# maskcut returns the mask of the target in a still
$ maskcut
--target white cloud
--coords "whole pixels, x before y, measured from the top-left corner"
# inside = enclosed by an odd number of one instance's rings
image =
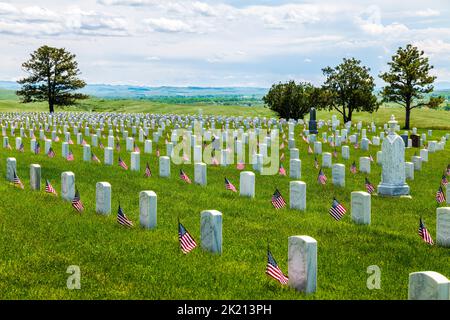
[[[150,57],[146,57],[145,60],[150,61],[160,61],[161,59],[160,57],[156,56],[148,56]]]
[[[144,20],[144,23],[152,30],[160,32],[177,33],[181,32],[190,33],[194,32],[194,28],[190,25],[180,20],[164,18],[150,18]]]
[[[363,11],[359,15],[355,17],[355,22],[359,27],[363,31],[368,34],[378,36],[397,36],[409,31],[408,27],[403,24],[395,22],[387,25],[383,25],[381,21],[381,11],[379,7],[371,5]]]
[[[429,8],[412,12],[408,12],[407,15],[414,17],[433,17],[440,16],[440,11]]]
[[[4,15],[13,14],[17,13],[19,11],[12,5],[7,3],[1,2],[0,3],[0,15]]]
[[[22,11],[22,17],[25,19],[23,20],[40,22],[53,21],[57,20],[59,18],[57,14],[54,12],[46,8],[44,8],[37,6],[31,6],[29,7],[25,7]]]

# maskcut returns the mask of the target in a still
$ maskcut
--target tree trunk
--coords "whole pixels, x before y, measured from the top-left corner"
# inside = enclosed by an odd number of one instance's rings
[[[54,105],[53,101],[49,101],[49,111],[50,113],[54,113]]]
[[[352,109],[349,108],[348,117],[347,116],[348,120],[346,121],[351,121],[352,119]]]
[[[410,128],[410,116],[411,110],[410,106],[406,106],[405,124],[405,125],[404,129],[409,130]]]

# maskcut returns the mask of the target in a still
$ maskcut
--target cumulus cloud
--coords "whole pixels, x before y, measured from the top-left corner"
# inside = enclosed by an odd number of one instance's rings
[[[366,33],[371,35],[392,36],[399,35],[408,31],[409,31],[408,27],[403,24],[395,22],[386,25],[382,24],[381,19],[381,11],[379,7],[375,6],[370,6],[354,19],[356,23],[360,29]]]
[[[151,30],[160,32],[177,33],[183,32],[190,33],[194,32],[194,28],[190,25],[180,20],[164,18],[150,18],[143,21]]]

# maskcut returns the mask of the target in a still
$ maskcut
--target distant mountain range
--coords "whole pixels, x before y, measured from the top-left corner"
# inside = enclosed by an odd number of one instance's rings
[[[224,96],[237,96],[249,98],[262,98],[267,92],[269,88],[249,87],[172,87],[168,86],[156,87],[121,85],[95,84],[89,84],[79,92],[96,97],[110,99],[117,98],[130,99],[168,97],[201,97]],[[16,90],[20,87],[16,82],[8,81],[0,81],[0,89]]]

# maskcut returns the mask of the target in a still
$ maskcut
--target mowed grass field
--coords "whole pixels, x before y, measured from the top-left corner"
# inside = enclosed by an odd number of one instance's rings
[[[289,203],[289,177],[256,175],[256,196],[253,200],[224,189],[225,176],[239,189],[239,172],[234,165],[226,167],[208,167],[208,185],[204,187],[183,182],[178,175],[180,167],[194,180],[193,164],[171,165],[171,178],[159,178],[156,154],[141,154],[141,172],[125,171],[117,165],[118,153],[114,154],[114,166],[83,162],[81,145],[70,146],[76,160],[70,163],[61,157],[61,143],[52,143],[57,156],[52,159],[43,154],[36,155],[30,152],[30,140],[24,139],[25,153],[0,148],[0,299],[339,299],[407,299],[408,276],[410,272],[432,270],[449,277],[450,249],[425,244],[417,233],[420,215],[435,240],[436,236],[436,193],[442,174],[450,160],[449,142],[444,151],[429,155],[429,162],[423,164],[422,172],[415,172],[415,181],[408,181],[413,199],[372,197],[372,222],[370,226],[355,225],[351,220],[350,197],[352,191],[364,191],[364,174],[350,174],[349,167],[354,160],[359,165],[358,157],[372,155],[375,160],[379,147],[371,146],[369,153],[351,147],[351,159],[343,160],[339,151],[338,159],[332,161],[346,164],[346,186],[342,188],[331,185],[331,169],[323,169],[329,180],[324,187],[316,182],[318,171],[313,165],[315,156],[307,154],[307,144],[301,140],[299,126],[295,133],[302,163],[302,181],[307,182],[307,210],[303,212],[287,209],[275,210],[269,201],[276,187]],[[317,290],[316,294],[304,295],[282,285],[265,275],[267,240],[281,269],[287,274],[288,236],[308,235],[318,240],[318,269]],[[223,255],[214,255],[197,248],[186,256],[180,251],[176,224],[179,219],[200,244],[200,212],[207,209],[216,209],[223,213]],[[154,190],[158,197],[158,227],[152,231],[139,228],[139,191]],[[86,209],[82,214],[76,213],[69,203],[61,199],[61,174],[65,171],[74,171],[77,186]],[[95,213],[95,185],[102,180],[112,184],[112,213],[107,217]],[[14,187],[5,180],[7,157],[16,157],[17,173],[25,185],[25,190]],[[42,191],[31,191],[29,185],[29,167],[33,162],[42,166]],[[381,290],[370,290],[366,288],[367,268],[372,265],[381,267]],[[81,290],[69,290],[66,286],[69,265],[78,265],[81,270]],[[349,210],[341,221],[335,221],[328,212],[334,196]],[[119,200],[125,213],[137,226],[126,230],[115,221]],[[373,162],[369,179],[375,186],[380,182],[381,168]],[[44,193],[45,179],[49,179],[57,191],[58,197]],[[130,166],[130,153],[125,151],[125,142],[121,139],[121,156]],[[429,140],[437,140],[450,130],[435,130]],[[154,175],[149,178],[142,177],[147,160]],[[286,147],[283,164],[289,173],[289,152]],[[158,144],[154,143],[153,152],[158,147],[165,156],[164,138]],[[406,161],[410,161],[411,157],[419,149],[406,149]],[[93,152],[104,162],[103,149],[92,148]],[[323,146],[324,153],[334,151],[328,144]],[[10,137],[11,147],[15,147],[14,139]],[[138,142],[142,152],[145,146]]]
[[[255,117],[276,117],[275,113],[269,109],[263,106],[253,106],[249,107],[243,106],[210,105],[182,104],[170,104],[146,100],[108,100],[93,98],[82,101],[75,106],[68,107],[57,110],[72,111],[118,112],[135,113],[176,114],[181,115],[194,114],[213,115],[232,116]],[[442,129],[450,129],[450,111],[445,111],[442,109],[436,110],[425,108],[420,109],[414,109],[411,114],[411,125],[419,128]],[[393,113],[402,127],[405,120],[405,109],[393,104],[388,104],[381,107],[378,111],[373,113],[363,112],[357,112],[353,114],[353,121],[358,121],[375,122],[378,126],[387,122]],[[21,104],[11,90],[0,90],[0,112],[48,111],[48,105],[44,103]],[[331,114],[335,114],[340,120],[343,117],[336,111],[321,110],[317,112],[317,118],[326,120],[331,119]],[[309,115],[306,115],[305,120],[309,120]]]

